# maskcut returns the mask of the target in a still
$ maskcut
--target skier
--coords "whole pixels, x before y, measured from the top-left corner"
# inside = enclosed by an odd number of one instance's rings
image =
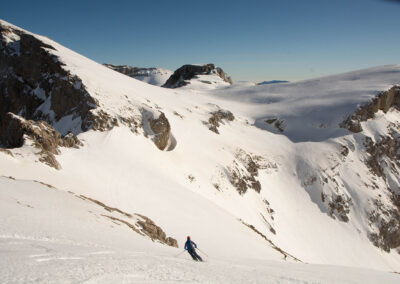
[[[196,253],[195,248],[197,248],[197,245],[192,241],[191,240],[189,235],[185,244],[184,249],[188,251],[188,252],[195,261],[203,261],[201,257]]]

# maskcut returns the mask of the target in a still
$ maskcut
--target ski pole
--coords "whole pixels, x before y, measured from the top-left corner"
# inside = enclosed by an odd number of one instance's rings
[[[183,251],[176,255],[174,256],[177,257],[183,253],[184,252],[186,251],[184,249]]]
[[[202,253],[207,257],[209,256],[198,248],[195,248],[198,250]]]

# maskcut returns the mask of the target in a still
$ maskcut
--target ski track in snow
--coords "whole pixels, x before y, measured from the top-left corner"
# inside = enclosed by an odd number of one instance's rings
[[[200,263],[190,260],[186,254],[179,257],[174,257],[162,255],[153,255],[146,252],[99,250],[89,247],[68,244],[62,245],[42,240],[22,239],[0,238],[0,277],[1,283],[379,283],[399,283],[400,275],[391,273],[345,267],[327,266],[251,260],[233,260],[229,261],[210,258],[205,262]]]

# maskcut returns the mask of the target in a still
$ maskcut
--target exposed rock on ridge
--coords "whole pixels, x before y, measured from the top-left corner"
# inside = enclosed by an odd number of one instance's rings
[[[59,130],[63,136],[69,131],[78,132],[85,131],[93,125],[93,117],[89,115],[90,111],[98,106],[98,102],[88,94],[80,79],[63,69],[63,65],[56,56],[52,55],[48,50],[55,49],[51,46],[44,43],[35,37],[23,31],[0,25],[0,128],[5,115],[9,112],[19,115],[29,120],[43,120],[52,125],[64,117],[70,115],[70,119],[74,121],[74,129]],[[14,40],[10,42],[10,36]]]
[[[75,135],[98,124],[98,117],[90,112],[98,106],[97,101],[88,94],[80,79],[63,69],[63,63],[54,55],[49,52],[53,47],[44,43],[32,35],[25,32],[0,23],[0,144],[4,147],[12,148],[21,147],[27,138],[33,141],[34,146],[41,149],[39,160],[57,169],[61,168],[54,155],[58,154],[58,146],[75,147],[81,144]],[[58,128],[54,125],[62,119],[68,119],[68,128]]]
[[[184,86],[190,83],[189,80],[193,78],[197,75],[203,75],[216,74],[224,81],[232,85],[232,80],[220,67],[215,68],[214,64],[198,65],[191,65],[187,64],[189,65],[184,65],[175,71],[163,86],[167,88],[176,88]]]
[[[39,156],[41,156],[39,160],[54,168],[59,169],[61,168],[54,155],[60,154],[59,153],[58,147],[77,147],[82,145],[79,140],[72,132],[62,137],[60,133],[44,121],[25,120],[25,119],[12,113],[7,113],[3,121],[3,126],[0,130],[0,141],[2,141],[3,145],[9,148],[21,147],[27,139],[32,141],[33,145],[40,150]]]
[[[363,145],[368,156],[364,162],[372,174],[383,181],[386,188],[380,195],[384,195],[388,202],[382,203],[382,197],[370,200],[374,208],[369,214],[369,222],[370,230],[369,237],[373,244],[387,252],[400,246],[400,193],[399,188],[395,185],[399,183],[400,163],[400,125],[393,123],[388,124],[388,133],[377,137],[371,137],[366,134],[362,133],[363,129],[360,123],[374,118],[375,114],[380,110],[386,113],[392,109],[400,110],[400,86],[394,86],[387,91],[381,92],[370,102],[359,107],[354,114],[346,118],[339,126],[345,128],[352,132],[359,133],[363,136],[364,140]],[[378,189],[377,185],[373,183],[372,187]]]
[[[80,78],[66,70],[62,61],[51,52],[56,49],[32,35],[24,31],[0,22],[0,143],[1,147],[13,148],[22,146],[25,140],[25,136],[33,140],[38,148],[43,148],[46,155],[42,154],[40,160],[57,169],[61,168],[54,156],[58,151],[57,146],[75,146],[80,144],[75,135],[90,129],[102,131],[108,130],[118,125],[118,118],[112,116],[103,110],[99,108],[99,102],[89,94]],[[133,129],[137,129],[137,124],[131,126],[132,118],[119,117],[122,123],[126,124]],[[74,143],[70,141],[69,137],[73,137]],[[47,149],[49,145],[51,145],[51,149]]]
[[[382,92],[375,97],[371,102],[361,106],[356,110],[354,114],[346,118],[340,125],[340,127],[348,129],[349,131],[357,133],[362,131],[361,122],[366,121],[369,119],[373,118],[375,113],[381,110],[385,113],[392,107],[400,109],[400,86],[394,86],[387,91]]]
[[[374,175],[383,179],[386,184],[387,188],[384,193],[390,202],[382,203],[380,199],[372,200],[375,208],[369,215],[370,226],[376,231],[370,234],[371,241],[377,246],[388,252],[392,249],[396,248],[400,246],[400,189],[394,185],[400,180],[399,174],[400,172],[400,125],[390,124],[388,136],[381,136],[377,141],[373,141],[370,137],[365,137],[365,142],[366,150],[369,155],[366,163],[370,170]]]
[[[106,217],[116,222],[121,223],[126,225],[130,228],[135,232],[141,235],[147,236],[154,241],[158,241],[169,246],[178,247],[177,240],[171,237],[167,237],[165,233],[162,228],[155,224],[155,222],[149,218],[143,215],[135,213],[136,214],[131,214],[123,211],[117,208],[111,207],[97,200],[87,197],[83,195],[78,196],[83,199],[94,203],[104,208],[108,212],[116,214],[113,216],[107,215],[103,215],[101,216]],[[118,213],[118,217],[114,216],[117,215]]]

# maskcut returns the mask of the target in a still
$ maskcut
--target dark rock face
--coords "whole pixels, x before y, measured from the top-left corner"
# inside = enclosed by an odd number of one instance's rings
[[[381,110],[386,113],[391,107],[396,107],[394,108],[400,109],[400,86],[395,86],[387,91],[382,92],[369,103],[362,106],[352,115],[346,118],[340,125],[340,127],[348,129],[349,131],[357,133],[362,131],[361,122],[366,121],[369,119],[373,118],[375,113]]]
[[[205,65],[184,65],[175,71],[163,86],[167,88],[176,88],[184,86],[190,83],[187,81],[191,79],[198,75],[208,75],[214,72],[226,82],[232,84],[231,78],[219,67],[215,68],[214,64],[207,64]]]
[[[21,117],[8,112],[3,121],[3,126],[0,130],[0,139],[5,147],[10,148],[21,147],[27,138],[32,141],[34,146],[40,150],[40,160],[48,165],[57,169],[61,168],[54,155],[60,154],[59,153],[58,147],[77,147],[82,145],[78,138],[72,133],[70,133],[63,138],[60,133],[47,123],[44,121],[38,121],[26,120]]]
[[[113,117],[99,107],[99,102],[89,94],[80,78],[66,70],[58,57],[51,52],[55,48],[43,42],[34,36],[6,24],[0,24],[0,147],[7,147],[11,148],[23,146],[25,136],[35,141],[50,141],[49,134],[54,135],[51,145],[70,147],[77,144],[75,135],[90,129],[102,131],[108,130],[121,123],[129,126],[133,132],[138,132],[137,128],[141,127],[140,118],[133,115],[126,117]],[[170,125],[163,113],[159,118],[149,123],[154,134],[153,140],[159,149],[165,149],[170,141]],[[44,126],[49,133],[33,135],[33,128],[26,127],[26,125],[37,125]],[[53,155],[58,153],[55,149],[50,150],[44,149]],[[54,159],[46,164],[56,164],[54,156],[47,155]],[[63,123],[56,123],[63,119]],[[138,68],[137,72],[144,71]]]
[[[45,44],[33,36],[25,33],[19,30],[15,30],[9,27],[0,25],[0,128],[7,112],[11,112],[19,115],[29,120],[43,120],[51,124],[57,121],[67,115],[72,115],[73,119],[79,117],[81,118],[81,130],[85,131],[93,124],[88,114],[90,110],[97,107],[97,102],[88,94],[79,78],[70,74],[62,68],[63,64],[59,62],[57,57],[49,53],[48,49],[54,49],[52,46]],[[20,39],[10,43],[7,38],[10,34]],[[45,102],[50,106],[44,107]]]
[[[13,148],[22,146],[25,138],[32,140],[37,148],[41,149],[41,161],[57,169],[61,167],[56,160],[54,155],[58,154],[57,147],[75,147],[81,144],[75,135],[88,129],[103,130],[109,129],[118,123],[114,120],[109,115],[100,111],[96,113],[91,111],[98,107],[98,102],[88,94],[80,78],[71,74],[63,68],[64,64],[60,62],[58,57],[48,52],[55,48],[45,43],[35,37],[22,31],[0,23],[0,143],[1,147]],[[68,116],[68,121],[76,121],[70,124],[70,128],[57,129],[53,128],[57,121]]]

